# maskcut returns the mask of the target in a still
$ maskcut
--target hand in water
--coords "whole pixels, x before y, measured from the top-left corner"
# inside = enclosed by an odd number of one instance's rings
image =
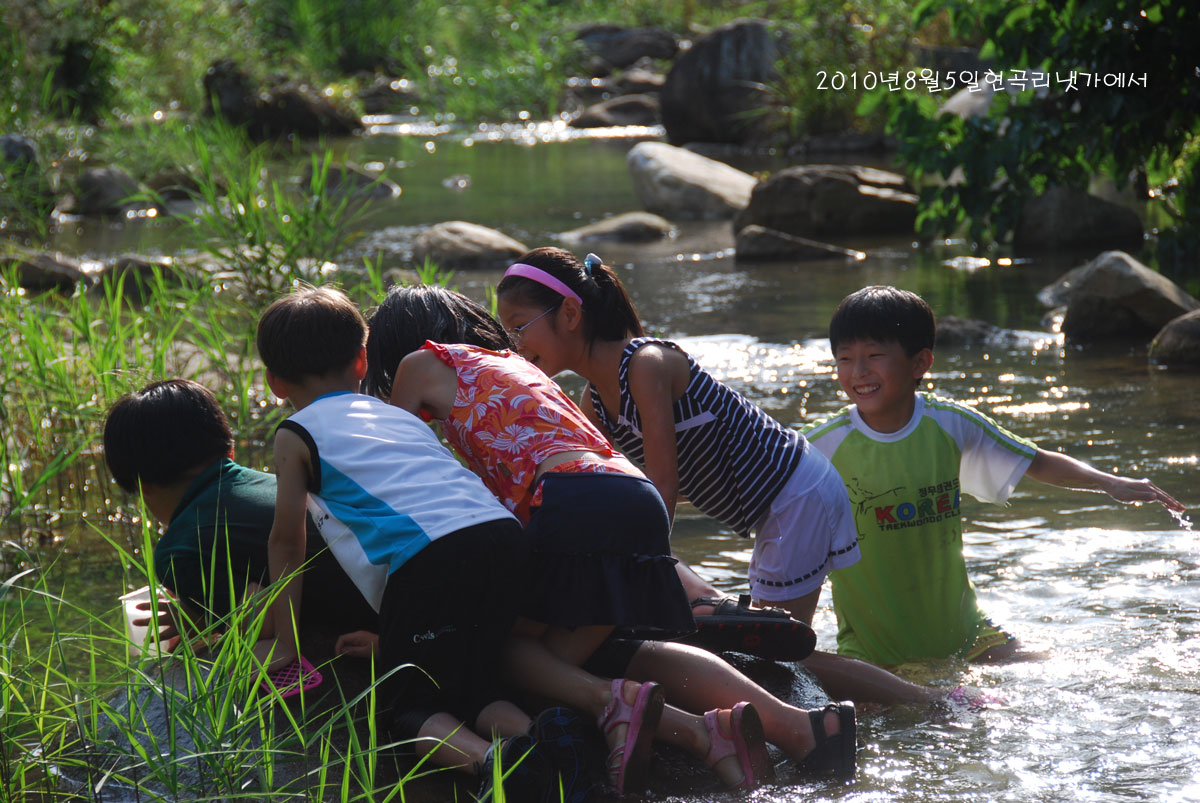
[[[1136,480],[1114,477],[1110,487],[1106,490],[1113,499],[1126,503],[1160,503],[1170,511],[1181,513],[1186,510],[1185,506],[1147,479]]]

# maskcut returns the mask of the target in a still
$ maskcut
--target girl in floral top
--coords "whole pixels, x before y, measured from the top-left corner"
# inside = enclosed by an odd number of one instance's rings
[[[462,295],[437,287],[394,288],[370,320],[366,391],[440,424],[445,438],[493,492],[525,525],[534,551],[522,619],[509,646],[513,679],[529,689],[595,713],[610,745],[609,778],[623,792],[639,784],[663,704],[661,689],[656,682],[603,681],[579,669],[619,625],[657,631],[666,638],[694,630],[694,621],[669,548],[670,525],[665,506],[653,484],[600,434],[571,400],[541,370],[513,352],[509,335],[486,311]],[[703,717],[668,708],[663,737],[704,757],[728,785],[749,788],[773,774],[763,741],[762,726],[754,707],[742,701],[731,708],[718,708]]]

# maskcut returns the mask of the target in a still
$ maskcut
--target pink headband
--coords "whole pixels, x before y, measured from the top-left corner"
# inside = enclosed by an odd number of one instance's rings
[[[582,298],[563,282],[544,270],[524,263],[514,263],[506,269],[504,276],[515,276],[530,279],[551,289],[565,297],[572,298],[582,306]]]

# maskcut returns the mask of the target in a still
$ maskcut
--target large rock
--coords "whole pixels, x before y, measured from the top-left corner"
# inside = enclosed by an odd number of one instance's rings
[[[20,217],[31,214],[39,218],[48,216],[54,207],[54,192],[49,178],[43,170],[36,144],[26,136],[11,134],[0,136],[0,212],[7,211]]]
[[[1167,323],[1151,343],[1149,354],[1151,360],[1160,364],[1200,367],[1200,308],[1176,318]]]
[[[90,268],[99,266],[88,264],[56,252],[36,252],[18,248],[0,256],[0,268],[7,269],[12,263],[16,265],[18,283],[20,287],[36,292],[55,290],[70,294],[79,282],[88,283],[91,279]]]
[[[604,219],[560,234],[559,239],[568,242],[576,242],[583,243],[601,241],[620,242],[646,242],[660,240],[670,237],[675,233],[675,229],[669,221],[657,215],[644,212],[630,212]]]
[[[450,221],[433,225],[417,236],[414,246],[414,261],[419,264],[427,259],[447,270],[472,269],[498,269],[504,267],[529,250],[527,246],[500,232],[480,225],[462,221]]]
[[[658,99],[653,95],[636,94],[622,96],[602,101],[584,110],[582,114],[570,123],[574,128],[592,128],[622,126],[656,126],[660,120],[660,105]]]
[[[1077,342],[1116,338],[1147,342],[1170,320],[1200,307],[1200,303],[1168,279],[1122,251],[1110,251],[1101,254],[1086,265],[1072,270],[1038,293],[1039,300],[1049,306],[1067,306],[1061,329],[1067,338]]]
[[[119,167],[87,168],[76,180],[74,213],[87,216],[107,216],[122,215],[129,211],[154,208],[155,204],[145,199],[140,185],[132,176]]]
[[[735,230],[754,224],[802,237],[815,237],[902,234],[911,233],[915,222],[917,198],[904,177],[890,172],[856,165],[811,165],[786,168],[755,185],[748,206],[735,218]]]
[[[677,58],[660,92],[663,121],[669,141],[674,144],[693,142],[716,142],[742,144],[758,143],[769,139],[771,124],[764,112],[769,108],[767,85],[777,77],[775,66],[779,54],[776,36],[764,20],[739,20],[715,29],[698,40]]]
[[[625,68],[644,58],[659,59],[673,59],[678,51],[679,45],[675,35],[665,29],[654,27],[629,28],[610,24],[596,24],[582,27],[577,30],[576,37],[586,48],[613,68]]]
[[[1057,249],[1087,249],[1094,253],[1107,249],[1137,250],[1143,242],[1143,227],[1137,215],[1130,209],[1093,196],[1082,190],[1061,186],[1054,186],[1025,206],[1014,233],[1013,245],[1016,250],[1024,253]]]
[[[210,65],[203,79],[203,90],[212,103],[207,111],[245,129],[256,139],[293,136],[306,137],[347,135],[361,128],[361,121],[337,105],[327,96],[300,82],[286,82],[274,87],[255,87],[249,77],[231,59],[221,59]]]
[[[751,224],[738,231],[735,239],[736,259],[740,261],[809,260],[842,258],[858,261],[865,259],[866,254],[862,252],[843,248]]]
[[[756,183],[753,177],[728,165],[678,147],[656,142],[642,142],[633,147],[626,158],[635,189],[644,207],[649,211],[672,218],[723,219],[731,218],[749,202],[751,191]]]

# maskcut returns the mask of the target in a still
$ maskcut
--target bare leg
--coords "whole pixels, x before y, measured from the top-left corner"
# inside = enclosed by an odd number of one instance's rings
[[[433,763],[440,766],[449,767],[472,774],[476,762],[482,763],[486,752],[492,743],[474,733],[462,722],[448,713],[437,713],[427,719],[421,726],[413,743],[417,752],[422,755],[429,755]]]
[[[479,734],[489,734],[492,739],[498,738],[507,738],[527,731],[531,723],[530,717],[523,711],[511,702],[500,700],[492,703],[482,709],[476,720],[475,732]]]
[[[945,694],[937,689],[916,684],[901,678],[883,668],[862,660],[818,651],[800,663],[814,674],[832,697],[836,699],[851,699],[857,702],[871,702],[887,704],[927,704],[943,698]]]
[[[726,594],[699,575],[677,556],[673,556],[677,559],[676,572],[684,587],[685,592],[689,600],[707,596],[712,597],[722,597]]]
[[[810,720],[806,711],[784,703],[716,655],[695,647],[669,642],[645,642],[628,665],[627,675],[638,680],[653,679],[662,683],[668,699],[681,708],[693,711],[701,711],[715,707],[728,708],[741,701],[752,702],[761,717],[767,741],[776,745],[794,759],[800,760],[815,747]],[[837,715],[830,714],[824,719],[827,733],[836,733],[841,729]],[[663,724],[669,722],[665,710]]]
[[[771,606],[783,608],[789,611],[792,617],[811,626],[820,595],[821,590],[818,586],[816,590],[804,596],[783,601],[772,601],[755,599],[754,604],[760,606]]]

